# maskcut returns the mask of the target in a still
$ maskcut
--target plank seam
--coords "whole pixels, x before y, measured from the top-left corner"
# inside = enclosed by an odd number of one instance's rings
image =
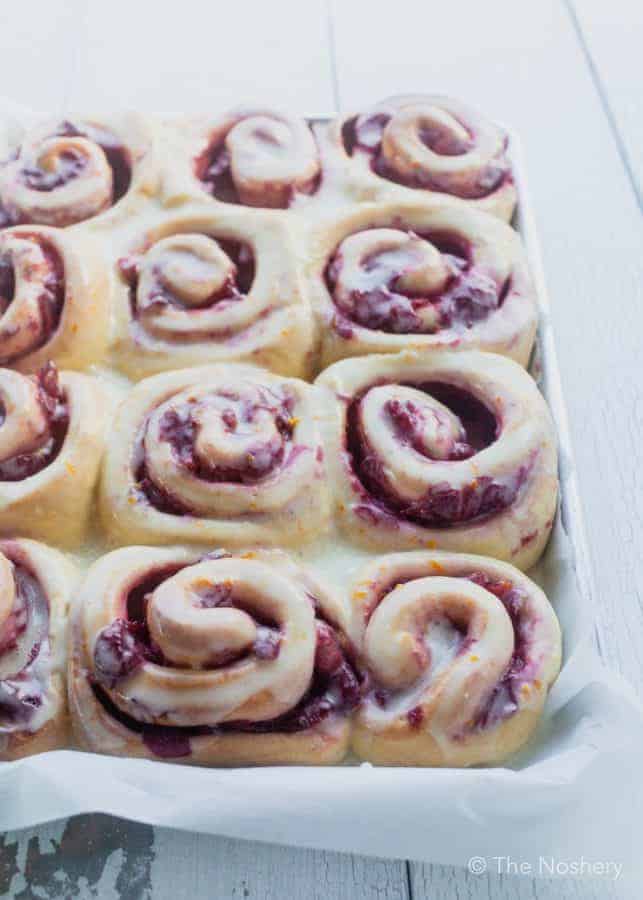
[[[327,25],[327,37],[330,57],[333,100],[335,108],[335,112],[339,112],[340,106],[340,99],[339,84],[337,64],[336,41],[332,10],[331,0],[325,0],[325,4]]]
[[[562,0],[578,40],[593,83],[598,95],[618,152],[629,182],[638,204],[639,208],[643,213],[643,197],[625,144],[621,136],[618,124],[608,98],[607,92],[600,75],[587,41],[580,21],[576,12],[573,0]]]

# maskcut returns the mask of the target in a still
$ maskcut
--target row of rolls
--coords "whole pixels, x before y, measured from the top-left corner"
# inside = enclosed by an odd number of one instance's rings
[[[102,381],[86,373],[58,371],[50,362],[35,375],[0,369],[0,530],[8,536],[0,542],[0,753],[5,759],[68,744],[70,717],[77,744],[97,752],[218,765],[335,763],[349,756],[390,765],[467,765],[500,762],[522,747],[532,734],[560,665],[561,637],[555,613],[540,588],[522,573],[542,554],[555,516],[557,488],[555,438],[548,410],[531,376],[513,360],[476,351],[427,355],[411,352],[343,360],[326,369],[313,384],[243,364],[196,367],[157,375],[138,382],[113,412]],[[342,575],[339,589],[302,561],[300,551],[319,549],[335,522],[347,543],[373,553],[350,585]],[[95,483],[102,534],[115,548],[93,562],[82,583],[64,553],[32,538],[70,547],[86,544]]]
[[[393,98],[362,113],[316,124],[265,110],[237,110],[206,120],[162,122],[130,115],[108,120],[44,122],[28,132],[4,136],[0,167],[0,364],[32,373],[50,359],[62,368],[83,370],[95,363],[108,363],[133,380],[186,365],[249,361],[285,375],[307,378],[341,358],[409,349],[479,349],[504,354],[526,366],[536,332],[537,304],[520,240],[510,224],[517,197],[504,133],[474,111],[442,96]]]
[[[272,221],[267,211],[254,211],[250,218],[235,211],[213,212],[200,207],[156,214],[117,247],[90,234],[47,226],[21,225],[0,230],[0,363],[25,372],[34,372],[50,359],[63,368],[83,370],[94,364],[109,364],[133,380],[188,365],[222,362],[251,362],[282,374],[305,378],[342,358],[412,349],[423,351],[477,349],[499,353],[527,366],[536,331],[538,305],[520,239],[510,226],[482,212],[450,204],[426,202],[422,204],[365,204],[332,212],[298,229],[285,220]]]
[[[348,542],[371,551],[431,548],[488,555],[528,570],[541,556],[551,530],[557,506],[557,452],[553,425],[547,406],[531,376],[512,360],[476,351],[427,355],[409,352],[344,360],[327,368],[313,384],[240,363],[181,369],[144,379],[128,391],[114,412],[114,398],[101,379],[86,373],[59,371],[49,362],[35,376],[0,368],[0,533],[22,535],[74,549],[88,542],[94,488],[98,483],[98,517],[103,535],[113,545],[191,543],[232,547],[260,545],[304,548],[320,541],[336,522]]]
[[[465,104],[441,95],[405,95],[390,98],[366,110],[327,121],[305,120],[267,108],[237,108],[206,117],[162,119],[131,114],[96,118],[76,117],[38,121],[31,127],[5,122],[0,143],[0,225],[37,224],[65,227],[87,222],[99,226],[121,222],[147,196],[158,195],[166,206],[205,198],[220,206],[269,209],[278,214],[315,214],[328,199],[350,202],[455,198],[509,222],[516,204],[516,190],[507,153],[508,136],[502,129]]]
[[[194,548],[129,547],[112,551],[93,564],[82,581],[63,553],[28,539],[0,540],[0,756],[6,760],[69,745],[72,731],[75,745],[95,752],[208,765],[333,764],[351,757],[383,765],[458,766],[499,763],[523,747],[536,728],[548,691],[560,668],[561,642],[558,621],[543,592],[516,567],[480,556],[426,550],[378,556],[367,563],[344,593],[336,590],[280,549],[196,552]]]

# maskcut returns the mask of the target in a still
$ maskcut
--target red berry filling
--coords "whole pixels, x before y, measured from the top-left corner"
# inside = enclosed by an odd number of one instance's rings
[[[167,410],[161,420],[158,438],[170,444],[176,463],[192,475],[207,482],[220,482],[242,484],[254,484],[268,477],[280,467],[291,463],[302,449],[293,443],[294,425],[293,418],[294,398],[284,391],[280,396],[268,389],[259,389],[259,399],[241,403],[241,411],[231,408],[244,399],[236,391],[219,389],[216,393],[217,399],[228,398],[232,407],[219,413],[228,431],[242,434],[251,427],[258,413],[270,412],[274,419],[277,431],[266,441],[259,440],[245,452],[243,465],[233,468],[208,465],[194,452],[199,425],[195,419],[194,407],[189,404]],[[141,434],[137,454],[136,479],[140,491],[154,507],[164,512],[177,515],[189,515],[190,511],[179,499],[171,496],[159,485],[155,484],[148,470],[142,445],[144,434]]]
[[[128,619],[118,619],[100,633],[94,653],[95,676],[92,685],[95,696],[109,714],[126,728],[141,735],[144,743],[156,755],[163,758],[176,758],[191,755],[190,739],[195,737],[231,733],[297,733],[314,727],[331,715],[348,713],[360,703],[363,687],[355,665],[353,650],[343,633],[317,613],[317,640],[313,675],[309,689],[296,707],[285,714],[269,721],[236,721],[214,726],[190,726],[184,727],[157,725],[135,720],[117,707],[103,688],[114,688],[119,679],[126,677],[147,659],[165,666],[170,664],[151,643],[145,622],[145,613],[150,592],[177,569],[153,574],[131,590],[126,601]],[[257,637],[251,651],[259,660],[273,660],[279,655],[280,633],[275,623],[263,621],[259,624]],[[205,608],[220,606],[246,608],[256,619],[256,611],[247,609],[242,598],[235,597],[234,586],[217,585],[203,593],[201,601]]]
[[[501,153],[480,170],[465,189],[454,190],[448,176],[426,170],[417,169],[412,177],[405,177],[389,164],[382,153],[382,135],[392,116],[384,113],[377,113],[367,117],[354,117],[346,121],[342,128],[343,145],[347,154],[352,157],[359,153],[367,155],[373,172],[385,179],[408,187],[458,195],[466,199],[481,199],[498,189],[504,182],[511,179],[510,167],[505,155],[508,142],[506,138]],[[449,157],[460,156],[470,151],[474,145],[473,139],[460,139],[449,130],[436,126],[420,128],[419,136],[423,143],[436,154]]]
[[[334,323],[335,330],[343,337],[350,338],[353,333],[352,325],[393,334],[431,334],[450,329],[464,332],[487,318],[501,307],[510,287],[509,282],[499,285],[486,273],[476,267],[467,244],[456,235],[427,233],[417,236],[429,242],[439,250],[449,273],[446,285],[434,294],[420,295],[407,291],[400,282],[405,271],[391,272],[389,267],[382,267],[382,282],[367,290],[354,290],[344,299],[337,286],[344,266],[342,251],[338,249],[327,265],[325,273],[326,286],[337,308]],[[365,273],[374,270],[378,261],[378,253],[363,262]],[[438,319],[428,325],[420,313],[430,306]]]
[[[367,390],[351,402],[347,410],[346,449],[353,477],[353,486],[361,498],[355,509],[356,514],[371,523],[393,517],[426,527],[445,528],[472,521],[497,513],[513,503],[526,480],[532,464],[531,459],[518,469],[510,479],[500,483],[487,476],[481,476],[460,488],[454,488],[447,482],[431,485],[423,496],[413,502],[397,496],[391,491],[386,475],[386,465],[371,448],[361,420],[361,404]],[[458,416],[463,427],[464,439],[455,442],[449,460],[455,462],[468,458],[493,443],[499,434],[500,426],[492,412],[478,399],[462,388],[447,383],[429,383],[410,386],[425,392],[442,403]],[[385,408],[401,443],[415,447],[420,426],[419,411],[408,404],[394,402]],[[423,447],[420,452],[428,459]]]
[[[65,297],[65,286],[63,261],[54,247],[39,235],[24,234],[21,238],[36,242],[47,260],[48,273],[41,286],[38,302],[40,324],[38,329],[43,337],[31,349],[35,351],[48,342],[58,327],[62,313]],[[0,317],[4,314],[16,298],[16,285],[15,272],[11,254],[0,254]],[[13,361],[11,357],[2,358],[2,344],[3,330],[0,320],[0,364],[6,364]],[[37,323],[29,323],[32,327]]]
[[[53,363],[49,362],[40,371],[36,377],[38,382],[38,399],[48,422],[48,431],[42,444],[36,449],[0,461],[0,481],[11,482],[19,481],[32,476],[48,466],[58,455],[65,440],[69,424],[69,412],[64,392],[59,382],[57,369]],[[0,402],[0,430],[7,413]]]
[[[42,656],[49,653],[49,605],[41,585],[37,578],[17,557],[13,559],[16,590],[16,602],[13,610],[0,632],[0,655],[14,653],[21,668],[0,680],[0,730],[12,731],[27,727],[42,704],[46,688],[43,682],[45,668],[38,665]]]
[[[236,241],[212,237],[212,239],[234,263],[235,271],[226,281],[222,288],[199,304],[191,303],[189,307],[167,287],[163,280],[161,271],[157,273],[155,289],[144,298],[138,297],[139,270],[144,254],[123,257],[117,262],[122,277],[129,286],[129,292],[131,315],[134,320],[138,319],[142,313],[152,310],[161,310],[167,306],[196,312],[215,306],[243,300],[250,291],[254,282],[256,270],[254,254],[250,245]],[[182,339],[189,339],[191,335],[182,331]],[[201,341],[204,336],[202,332],[194,332]]]

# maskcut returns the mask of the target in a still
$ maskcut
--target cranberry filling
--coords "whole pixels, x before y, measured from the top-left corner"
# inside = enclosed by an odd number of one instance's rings
[[[26,727],[43,703],[44,688],[41,674],[37,664],[40,656],[48,650],[49,605],[41,585],[35,575],[16,557],[13,561],[16,590],[16,604],[0,635],[0,655],[14,651],[19,651],[21,642],[29,641],[23,668],[18,671],[0,679],[0,730]]]
[[[194,407],[186,404],[179,409],[169,409],[163,415],[160,422],[159,439],[170,444],[177,463],[195,477],[213,483],[254,484],[268,476],[279,466],[287,463],[297,455],[301,448],[292,445],[294,426],[293,418],[294,398],[286,394],[279,397],[266,389],[262,402],[246,402],[239,416],[232,407],[222,412],[222,419],[228,430],[235,431],[251,424],[259,410],[266,410],[273,414],[278,433],[268,441],[258,441],[254,447],[250,447],[245,455],[244,466],[240,468],[209,466],[195,453],[195,444],[199,425],[194,416]],[[190,511],[179,499],[172,496],[160,486],[155,484],[149,473],[142,444],[145,435],[141,434],[135,457],[135,471],[138,488],[152,505],[161,511],[176,515],[189,515]],[[240,397],[233,391],[228,393],[231,401],[237,401]],[[219,390],[216,395],[226,398],[224,391]]]
[[[194,161],[194,171],[197,178],[209,194],[219,200],[226,203],[241,205],[241,200],[232,176],[230,156],[225,144],[225,140],[210,142],[205,149]],[[295,200],[296,194],[313,195],[318,191],[321,181],[321,174],[317,174],[308,184],[299,186],[296,191],[292,185],[286,202],[282,208],[289,208]],[[257,132],[258,136],[269,142],[274,142],[273,137],[263,132]]]
[[[15,274],[13,264],[9,255],[0,256],[0,309],[4,313],[14,299],[15,293]]]
[[[495,580],[480,571],[469,576],[470,580],[491,592],[500,599],[510,617],[514,633],[514,648],[511,661],[503,677],[497,684],[486,703],[479,711],[474,727],[480,729],[491,727],[516,712],[519,705],[519,689],[526,679],[529,654],[531,623],[524,614],[525,597],[509,580]]]
[[[104,129],[85,123],[80,127],[68,121],[63,121],[52,136],[83,137],[99,145],[104,152],[112,172],[113,184],[113,190],[112,203],[114,204],[126,194],[131,184],[132,172],[132,162],[130,152],[118,139],[115,135]],[[70,173],[68,180],[78,173]]]
[[[165,658],[159,647],[152,641],[147,624],[147,605],[153,591],[164,581],[181,570],[184,566],[168,566],[151,573],[130,589],[125,602],[124,616],[116,619],[99,633],[94,648],[94,678],[97,683],[107,688],[114,688],[119,680],[127,677],[146,661],[172,668],[173,663]],[[276,659],[279,654],[281,637],[277,623],[259,615],[255,609],[251,607],[251,614],[258,623],[257,636],[251,651],[261,660]],[[196,604],[203,609],[222,607],[249,610],[249,606],[242,597],[236,596],[233,585],[223,583],[209,586],[198,593]],[[203,559],[220,559],[228,554],[219,551],[206,555]],[[241,654],[222,661],[219,657],[217,666],[230,663],[246,654]]]
[[[64,392],[59,382],[57,369],[53,363],[49,362],[40,371],[37,376],[38,384],[38,398],[49,424],[49,436],[45,443],[37,449],[0,461],[0,481],[14,482],[30,477],[48,466],[58,455],[66,437],[69,424],[69,413]],[[0,403],[0,428],[5,419],[6,412]]]
[[[47,192],[57,189],[77,177],[86,167],[86,158],[75,151],[70,150],[62,153],[58,158],[57,170],[49,172],[39,168],[32,168],[26,167],[22,169],[21,175],[26,186],[32,190]]]
[[[401,442],[408,444],[421,454],[427,456],[426,449],[422,440],[422,436],[425,419],[423,412],[411,401],[402,401],[394,399],[387,402],[385,410],[394,428],[396,435]],[[451,454],[449,458],[454,460],[465,459],[473,455],[476,451],[470,444],[462,441],[454,443]]]
[[[450,273],[446,286],[436,294],[426,295],[411,294],[400,285],[403,272],[384,278],[381,284],[367,291],[357,290],[350,291],[350,304],[342,303],[338,295],[337,284],[343,265],[341,250],[337,250],[327,265],[324,275],[326,286],[337,308],[334,326],[340,335],[350,339],[352,335],[351,322],[362,327],[394,334],[434,333],[447,329],[468,330],[501,307],[510,287],[509,279],[501,287],[488,275],[476,268],[468,243],[460,235],[437,232],[428,232],[417,235],[432,244],[439,250]],[[421,311],[430,306],[437,315],[437,324],[426,325],[421,316]],[[377,253],[373,258],[363,260],[364,271],[370,271],[377,263]],[[409,231],[399,221],[390,225],[401,231]]]
[[[447,481],[430,486],[424,496],[414,501],[408,501],[395,495],[389,488],[383,463],[371,449],[361,423],[361,403],[366,391],[350,402],[347,410],[346,449],[353,474],[353,484],[363,500],[355,507],[356,514],[370,522],[378,522],[383,518],[395,516],[399,519],[423,526],[445,528],[486,517],[506,508],[514,502],[526,479],[532,463],[532,459],[519,468],[512,480],[502,484],[487,476],[482,476],[458,489],[451,487]],[[455,385],[433,382],[410,386],[428,393],[448,407],[461,421],[465,436],[464,441],[455,443],[450,461],[458,461],[484,449],[496,440],[500,432],[500,425],[491,411],[471,393]],[[411,443],[418,424],[411,412],[400,405],[394,427],[401,431],[402,443]]]
[[[40,287],[38,302],[40,323],[39,330],[41,334],[40,340],[35,343],[31,350],[37,350],[47,342],[58,327],[63,309],[65,294],[64,269],[61,257],[52,245],[40,236],[26,234],[22,237],[38,243],[47,261],[47,274]],[[0,315],[4,314],[15,298],[16,285],[14,269],[10,254],[0,255]],[[12,362],[11,358],[3,358],[1,354],[2,346],[2,331],[0,327],[0,363]]]
[[[374,173],[385,179],[408,187],[458,195],[466,199],[481,199],[498,189],[505,182],[511,180],[511,173],[505,155],[508,143],[506,138],[501,154],[477,174],[466,190],[454,191],[448,177],[425,170],[417,170],[413,177],[405,177],[388,164],[382,152],[382,134],[392,116],[382,113],[377,113],[360,122],[358,116],[347,120],[342,127],[342,138],[345,151],[351,157],[358,151],[370,157],[370,167]],[[446,129],[436,126],[420,128],[420,138],[427,147],[437,154],[450,157],[462,155],[473,149],[473,139],[461,140]]]
[[[354,653],[345,636],[329,622],[322,619],[318,612],[316,650],[313,676],[308,690],[297,706],[283,715],[268,721],[236,721],[214,726],[170,726],[150,724],[133,719],[114,704],[102,686],[113,686],[108,679],[102,681],[97,677],[92,685],[95,696],[109,715],[130,730],[141,735],[144,743],[156,755],[163,758],[178,758],[191,755],[190,739],[194,737],[234,733],[297,733],[314,727],[333,714],[346,714],[361,702],[363,685],[354,660]],[[259,635],[252,649],[259,659],[274,659],[279,653],[278,636],[271,625],[262,624],[258,629]],[[165,577],[157,574],[129,594],[128,609],[135,593],[134,607],[140,611],[142,594]],[[224,605],[232,605],[230,593],[222,590],[217,592],[217,600]],[[119,659],[118,664],[128,670],[123,674],[129,674],[128,663]],[[140,662],[145,657],[136,652],[134,656]],[[122,626],[117,624],[116,629],[120,634]],[[130,658],[129,650],[125,659]],[[142,606],[146,602],[143,595]]]
[[[148,297],[142,299],[137,296],[141,257],[136,255],[127,256],[120,259],[118,265],[121,275],[129,286],[129,296],[132,319],[138,319],[141,313],[151,309],[157,309],[169,306],[195,311],[210,308],[220,303],[242,300],[250,291],[254,282],[256,269],[254,255],[252,249],[248,244],[232,240],[212,237],[235,265],[236,271],[234,275],[227,279],[222,288],[198,305],[191,304],[188,306],[165,286],[159,271],[155,287]],[[199,338],[203,339],[203,334],[199,332]]]

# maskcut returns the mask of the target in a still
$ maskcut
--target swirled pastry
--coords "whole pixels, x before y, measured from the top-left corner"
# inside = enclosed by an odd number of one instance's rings
[[[0,166],[0,227],[18,224],[37,224],[65,227],[91,219],[111,222],[132,211],[141,197],[156,191],[158,179],[152,148],[152,138],[147,125],[138,115],[127,114],[107,119],[79,119],[44,122],[24,134],[18,144],[8,147],[9,156]]]
[[[514,567],[484,557],[435,552],[412,552],[383,556],[365,565],[352,591],[356,645],[369,675],[369,688],[356,715],[352,740],[355,752],[363,759],[386,765],[463,766],[500,763],[523,746],[536,728],[549,688],[559,672],[561,658],[561,634],[556,616],[542,590]]]
[[[440,349],[484,349],[510,356],[522,365],[527,366],[538,322],[535,293],[519,237],[507,224],[473,209],[426,202],[421,204],[383,204],[364,206],[314,228],[308,272],[314,305],[322,328],[322,365],[350,356],[414,349],[429,351]]]
[[[305,121],[277,111],[247,108],[233,110],[212,120],[196,119],[176,123],[167,130],[168,152],[163,174],[163,194],[168,205],[209,196],[221,203],[273,209],[285,209],[301,202],[317,191],[320,179],[320,165],[317,146],[311,130]]]
[[[9,760],[65,746],[69,732],[65,685],[66,645],[66,626],[69,603],[77,580],[75,568],[62,554],[41,544],[25,539],[0,540],[0,759]]]
[[[447,97],[435,95],[403,95],[390,98],[361,113],[338,118],[329,125],[317,126],[316,133],[321,149],[324,171],[328,170],[328,181],[338,182],[347,197],[361,201],[417,199],[437,196],[448,201],[454,200],[476,206],[507,221],[511,219],[516,204],[516,192],[507,155],[508,138],[503,130],[466,105]]]
[[[29,225],[10,228],[0,232],[0,363],[25,372],[34,372],[51,359],[60,367],[83,368],[101,359],[105,352],[108,339],[111,281],[93,243],[87,237],[44,226]]]
[[[283,374],[308,375],[315,341],[312,316],[307,299],[303,295],[290,232],[284,222],[267,220],[259,211],[251,219],[232,210],[224,215],[175,215],[147,233],[144,240],[120,264],[121,275],[114,347],[115,363],[134,379],[168,369],[214,362],[244,361],[259,364]]]
[[[100,504],[104,526],[115,543],[192,541],[237,547],[257,543],[297,545],[324,531],[329,515],[324,459],[316,420],[318,399],[316,389],[302,381],[280,377],[254,367],[232,364],[181,370],[145,379],[134,388],[117,413],[107,452],[101,485]]]
[[[29,376],[6,369],[0,369],[0,534],[19,534],[45,540],[63,546],[76,546],[86,533],[92,493],[99,469],[109,403],[106,394],[92,376],[71,372],[60,373],[49,363],[37,375]]]
[[[349,738],[348,714],[359,701],[360,685],[350,660],[348,605],[279,551],[260,550],[233,556],[220,550],[200,558],[191,549],[131,547],[109,553],[90,568],[75,609],[69,678],[72,718],[78,741],[87,749],[119,755],[169,759],[212,765],[236,765],[289,763],[314,764],[338,762],[345,754]]]
[[[411,352],[392,356],[373,356],[336,363],[319,376],[317,384],[325,389],[328,412],[325,424],[329,473],[335,488],[338,520],[350,539],[375,550],[435,548],[493,556],[525,569],[536,561],[545,547],[555,514],[557,494],[557,457],[554,431],[549,411],[533,379],[515,362],[491,353],[465,352],[437,352],[429,356]]]

